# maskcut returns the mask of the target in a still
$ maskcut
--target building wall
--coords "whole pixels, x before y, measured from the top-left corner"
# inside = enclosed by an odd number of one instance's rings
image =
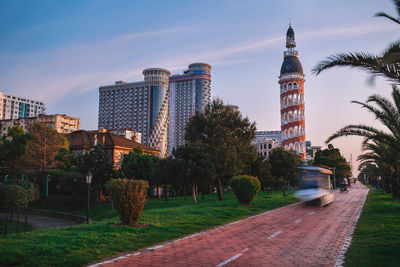
[[[44,103],[40,101],[35,100],[17,96],[7,94],[0,92],[0,120],[11,119],[23,118],[30,117],[35,117],[42,114],[45,114],[45,110],[46,108]]]
[[[167,70],[159,68],[150,68],[143,71],[144,77],[144,81],[131,83],[127,83],[120,81],[115,83],[115,85],[103,86],[99,88],[99,110],[98,127],[102,127],[108,129],[116,129],[129,128],[141,133],[143,144],[159,149],[163,158],[167,153],[168,108],[168,99],[169,95],[168,84],[170,72]]]
[[[275,140],[280,144],[282,139],[282,132],[280,131],[256,131],[255,138],[255,142],[260,141],[262,141],[266,139],[267,138]]]
[[[211,101],[211,66],[204,63],[194,63],[189,65],[189,69],[181,75],[175,75],[171,76],[169,82],[170,94],[169,117],[168,140],[168,154],[170,155],[175,147],[183,145],[185,141],[184,137],[185,131],[185,127],[191,116],[198,112],[204,112],[205,108]]]
[[[264,158],[268,158],[269,155],[272,150],[280,146],[279,141],[270,138],[266,138],[263,140],[258,140],[252,143],[256,148],[257,150]]]
[[[41,115],[37,117],[27,118],[14,119],[2,120],[0,122],[0,136],[6,136],[9,130],[15,126],[18,126],[26,132],[29,132],[30,129],[34,124],[39,123],[45,124],[47,126],[54,129],[60,133],[66,134],[80,129],[80,119],[72,117],[65,115],[56,114],[52,115]]]

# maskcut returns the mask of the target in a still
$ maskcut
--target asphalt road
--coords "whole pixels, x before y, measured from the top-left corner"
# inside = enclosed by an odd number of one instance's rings
[[[337,262],[343,246],[354,226],[368,192],[366,187],[358,183],[345,193],[339,191],[335,192],[335,202],[324,208],[307,206],[297,203],[207,231],[141,250],[100,263],[94,264],[94,266],[334,266]]]

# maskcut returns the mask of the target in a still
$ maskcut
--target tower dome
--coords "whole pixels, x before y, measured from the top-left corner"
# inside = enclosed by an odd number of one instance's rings
[[[281,67],[280,74],[281,75],[292,73],[298,73],[302,75],[304,74],[302,66],[299,60],[298,56],[287,56],[285,57]]]

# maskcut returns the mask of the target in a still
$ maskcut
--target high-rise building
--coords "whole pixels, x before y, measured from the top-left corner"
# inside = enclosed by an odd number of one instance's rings
[[[11,119],[25,118],[30,117],[35,117],[41,114],[45,114],[45,110],[46,108],[44,103],[40,101],[35,100],[17,96],[7,94],[0,92],[0,120]]]
[[[101,86],[99,89],[99,110],[98,127],[109,129],[116,129],[129,128],[142,133],[142,140],[143,144],[154,148],[161,151],[160,156],[163,157],[167,155],[168,109],[169,88],[168,90],[170,71],[160,68],[150,68],[143,71],[144,81],[135,82],[129,83],[121,81],[115,82],[115,85]]]
[[[209,64],[201,63],[194,63],[189,65],[189,69],[180,75],[172,75],[169,80],[170,99],[169,100],[169,118],[168,141],[168,154],[172,153],[173,148],[184,144],[185,127],[191,116],[198,112],[203,112],[205,108],[211,101],[211,91],[210,87],[211,81],[211,67]]]
[[[294,150],[305,160],[305,122],[304,87],[304,83],[305,81],[302,66],[299,60],[298,52],[296,49],[295,34],[293,28],[289,25],[286,38],[286,46],[287,50],[284,53],[284,60],[282,64],[279,78],[280,90],[281,116],[282,146],[286,149],[290,149]]]

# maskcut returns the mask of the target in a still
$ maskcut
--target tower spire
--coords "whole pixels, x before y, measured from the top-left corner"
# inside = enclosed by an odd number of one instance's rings
[[[293,29],[291,25],[291,22],[289,22],[289,27],[287,31],[286,42],[286,46],[289,50],[295,48],[296,46],[295,38],[295,34]]]

